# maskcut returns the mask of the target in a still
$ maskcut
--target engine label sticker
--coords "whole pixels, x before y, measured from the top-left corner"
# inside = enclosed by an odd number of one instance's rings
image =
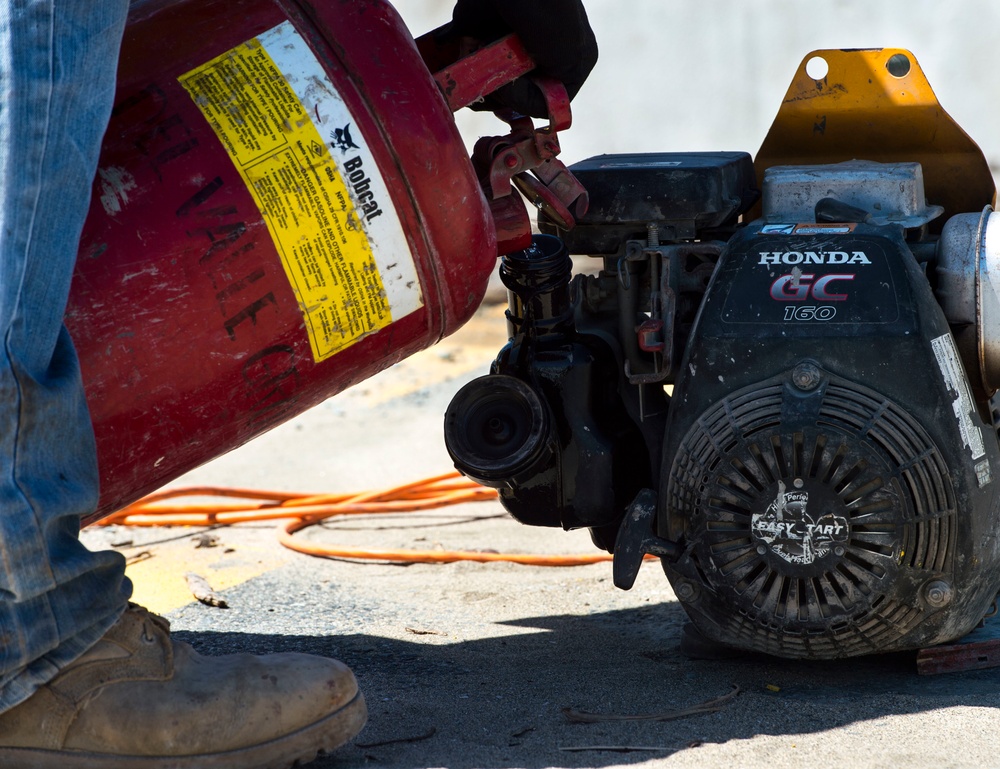
[[[179,78],[229,154],[259,208],[300,307],[315,362],[319,362],[424,306],[411,251],[385,184],[366,141],[321,64],[291,24],[286,22],[194,69]]]
[[[750,241],[744,252],[733,255],[728,262],[737,273],[723,307],[722,320],[730,324],[759,324],[763,323],[828,325],[893,323],[900,318],[891,265],[883,246],[878,240],[839,235],[831,236],[774,237],[776,224],[763,228],[770,234]]]
[[[967,448],[973,460],[979,460],[985,457],[985,446],[981,429],[974,421],[975,406],[967,380],[962,369],[959,355],[951,334],[945,334],[931,340],[931,345],[944,381],[952,398],[952,409],[958,424],[964,447]],[[975,468],[980,488],[992,481],[988,460],[976,463]]]
[[[851,223],[804,223],[800,224],[770,224],[762,226],[760,234],[783,235],[817,235],[848,234],[855,230],[857,224]]]
[[[849,539],[849,524],[846,517],[830,512],[815,517],[809,513],[809,493],[805,491],[787,491],[784,482],[779,480],[776,498],[763,513],[754,513],[751,523],[751,530],[755,538],[766,545],[768,550],[790,563],[807,565],[825,557]]]
[[[791,235],[794,233],[796,225],[794,224],[770,224],[762,226],[761,233],[767,235]]]

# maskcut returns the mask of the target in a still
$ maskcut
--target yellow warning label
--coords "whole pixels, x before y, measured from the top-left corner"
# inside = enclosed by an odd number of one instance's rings
[[[226,148],[260,209],[302,312],[314,358],[318,362],[391,323],[392,312],[362,219],[366,212],[356,209],[344,177],[350,169],[339,167],[293,87],[259,39],[254,39],[183,75],[180,80]]]

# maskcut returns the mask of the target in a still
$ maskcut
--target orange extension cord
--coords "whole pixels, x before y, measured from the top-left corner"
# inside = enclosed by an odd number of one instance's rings
[[[448,563],[458,561],[491,562],[502,561],[541,566],[579,566],[613,560],[611,554],[551,555],[466,551],[412,550],[374,550],[334,546],[306,542],[293,537],[294,533],[324,520],[337,516],[386,513],[396,514],[434,509],[463,503],[497,499],[496,491],[466,480],[454,472],[381,491],[334,495],[308,495],[284,492],[216,487],[189,487],[166,490],[152,494],[93,525],[162,526],[212,526],[278,520],[278,538],[282,545],[302,553],[324,557],[376,560],[404,563]],[[241,503],[215,503],[163,504],[167,501],[185,497],[219,497],[247,500]]]

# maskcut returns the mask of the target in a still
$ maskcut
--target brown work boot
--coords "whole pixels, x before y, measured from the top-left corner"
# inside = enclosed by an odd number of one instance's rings
[[[18,769],[281,769],[316,758],[317,753],[340,746],[357,734],[366,720],[366,705],[349,668],[336,661],[304,654],[244,655],[201,657],[188,644],[171,641],[168,621],[132,605],[96,646],[23,703],[0,715],[0,767]]]

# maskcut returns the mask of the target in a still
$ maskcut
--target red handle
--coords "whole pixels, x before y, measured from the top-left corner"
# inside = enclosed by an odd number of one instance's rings
[[[557,132],[569,128],[572,122],[569,99],[563,84],[551,78],[537,77],[533,80],[545,99],[549,121],[548,127],[536,129],[531,119],[508,110],[496,114],[510,124],[511,133],[504,137],[479,140],[472,160],[480,167],[480,178],[494,217],[500,254],[526,248],[530,243],[531,229],[523,201],[511,192],[513,179],[531,201],[566,230],[574,226],[574,217],[569,209],[572,205],[580,215],[586,211],[588,196],[566,167],[554,158],[559,152]],[[509,35],[463,56],[460,41],[444,26],[417,39],[417,46],[452,112],[473,104],[487,95],[535,69],[535,63],[516,35]],[[524,172],[534,171],[538,179]]]
[[[535,64],[516,35],[510,35],[477,50],[434,73],[434,77],[440,86],[450,108],[455,111],[476,102],[506,84],[526,74],[535,68]]]

